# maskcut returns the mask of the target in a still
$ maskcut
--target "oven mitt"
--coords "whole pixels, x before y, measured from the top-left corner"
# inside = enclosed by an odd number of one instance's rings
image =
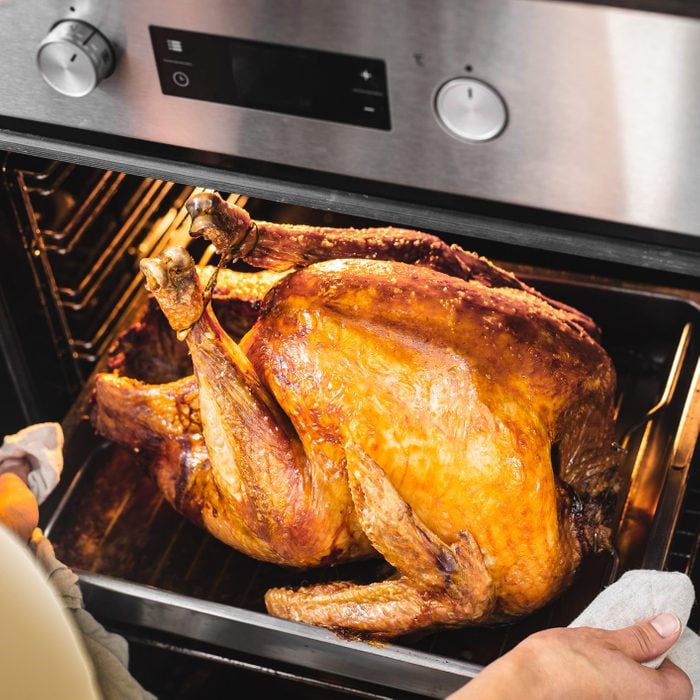
[[[85,609],[77,575],[69,568],[57,559],[50,541],[44,537],[42,532],[37,527],[32,534],[31,545],[37,559],[48,575],[48,579],[58,593],[80,632],[84,646],[91,659],[102,695],[105,700],[157,700],[155,696],[143,689],[128,671],[128,646],[126,640],[120,636],[109,632]]]
[[[693,685],[695,698],[700,700],[700,637],[692,630],[686,626],[695,598],[693,585],[689,577],[681,573],[650,570],[633,570],[627,572],[616,582],[602,591],[582,613],[568,627],[595,627],[611,630],[627,627],[662,612],[674,612],[680,620],[683,628],[681,636],[668,653],[644,664],[653,668],[658,667],[666,656],[687,674]]]
[[[13,467],[20,461],[28,461],[31,470],[28,476],[28,485],[39,504],[43,502],[58,484],[63,468],[63,456],[62,451],[64,439],[61,426],[57,423],[39,423],[27,427],[13,435],[6,436],[0,450],[0,475],[5,469]]]

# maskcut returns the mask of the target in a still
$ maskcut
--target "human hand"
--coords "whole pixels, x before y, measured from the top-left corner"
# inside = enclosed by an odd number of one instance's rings
[[[30,469],[29,464],[23,459],[4,460],[0,473],[0,522],[14,532],[24,541],[28,541],[34,528],[38,526],[39,513],[37,501],[27,485],[27,479]]]
[[[580,700],[599,698],[628,698],[636,700],[691,700],[693,693],[692,685],[684,672],[667,659],[656,669],[647,668],[641,663],[653,659],[669,650],[681,635],[681,624],[675,615],[664,613],[630,627],[613,631],[591,628],[555,628],[533,634],[507,654],[488,666],[473,680],[450,696],[448,700],[483,700],[517,698],[521,700],[571,697]]]

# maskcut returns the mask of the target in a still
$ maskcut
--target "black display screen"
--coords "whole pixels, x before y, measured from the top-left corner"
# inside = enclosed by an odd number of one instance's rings
[[[293,47],[151,26],[150,31],[162,90],[165,94],[262,110],[386,130],[390,130],[390,120],[385,65],[382,60]]]

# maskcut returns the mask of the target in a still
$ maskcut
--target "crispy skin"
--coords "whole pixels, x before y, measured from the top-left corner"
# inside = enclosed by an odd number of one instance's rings
[[[283,271],[327,260],[361,258],[402,262],[432,269],[468,281],[476,281],[488,287],[504,287],[522,290],[545,301],[560,311],[562,320],[598,338],[599,330],[591,318],[558,300],[549,299],[508,272],[475,253],[468,252],[456,245],[448,245],[436,236],[419,231],[392,227],[357,228],[337,228],[257,221],[252,220],[247,211],[224,200],[217,193],[201,193],[188,200],[187,207],[193,219],[191,235],[208,237],[219,253],[234,252],[253,266],[270,270]]]
[[[500,610],[514,615],[539,607],[563,587],[580,561],[581,547],[570,518],[559,519],[556,485],[550,459],[551,445],[570,433],[599,453],[598,467],[610,465],[609,431],[614,381],[612,364],[602,348],[584,332],[574,332],[547,303],[516,289],[489,289],[435,272],[396,263],[351,260],[320,263],[288,277],[266,298],[260,319],[244,342],[249,359],[293,423],[308,450],[336,451],[342,461],[342,447],[349,438],[361,444],[428,528],[450,545],[461,530],[474,533],[497,589]],[[605,423],[609,430],[582,433],[561,419],[578,415],[565,410],[574,403],[602,416],[596,425]]]
[[[167,384],[148,385],[134,379],[108,374],[99,374],[96,379],[95,396],[92,419],[97,430],[114,441],[142,452],[150,472],[164,495],[174,508],[224,542],[257,559],[279,561],[279,557],[261,540],[253,535],[239,516],[228,495],[221,493],[212,477],[208,451],[202,436],[198,389],[193,376]]]
[[[404,231],[391,249],[392,230],[299,230],[260,223],[251,243],[251,224],[233,211],[228,232],[202,207],[212,204],[208,195],[193,211],[196,227],[224,246],[230,236],[249,259],[273,268],[279,260],[309,265],[282,278],[267,292],[252,329],[236,344],[202,301],[202,287],[191,258],[180,248],[141,263],[148,285],[178,336],[186,340],[196,377],[161,386],[125,383],[125,378],[98,378],[95,422],[105,435],[154,453],[153,473],[172,504],[221,539],[257,558],[302,568],[380,553],[397,572],[390,579],[369,585],[347,583],[268,591],[265,603],[272,614],[381,638],[432,627],[496,620],[533,611],[553,598],[568,584],[584,553],[594,545],[609,545],[608,508],[618,483],[612,440],[615,375],[610,359],[593,337],[594,325],[582,314],[548,300],[489,263],[458,249],[436,247],[427,235]],[[193,406],[197,396],[199,411],[183,429],[181,405]],[[412,263],[362,258],[396,256]],[[354,259],[332,259],[354,251]]]

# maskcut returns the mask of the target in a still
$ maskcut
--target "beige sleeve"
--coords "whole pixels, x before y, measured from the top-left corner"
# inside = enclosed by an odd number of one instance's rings
[[[128,671],[129,656],[127,643],[123,637],[108,631],[85,610],[77,576],[73,571],[57,559],[50,541],[44,537],[40,530],[36,529],[32,536],[32,545],[37,559],[45,571],[52,586],[59,596],[80,633],[82,642],[92,663],[101,693],[104,700],[156,700],[155,696],[143,689]]]
[[[100,695],[91,665],[74,624],[68,616],[58,596],[47,582],[44,574],[26,547],[4,527],[0,526],[0,641],[0,675],[3,698],[73,698],[77,700],[96,700]]]

